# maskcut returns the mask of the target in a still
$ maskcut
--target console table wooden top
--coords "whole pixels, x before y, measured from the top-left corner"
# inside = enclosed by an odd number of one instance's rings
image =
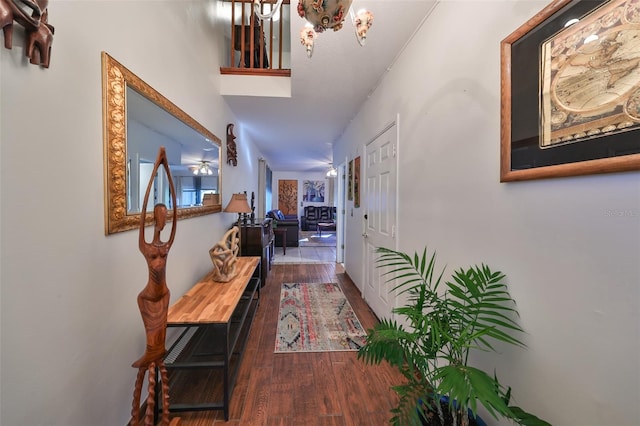
[[[216,323],[228,323],[246,287],[253,275],[256,268],[260,261],[260,257],[254,256],[243,256],[237,258],[236,267],[238,271],[238,275],[228,283],[214,282],[211,277],[213,270],[211,271],[173,304],[168,310],[167,325],[174,326],[182,325]]]

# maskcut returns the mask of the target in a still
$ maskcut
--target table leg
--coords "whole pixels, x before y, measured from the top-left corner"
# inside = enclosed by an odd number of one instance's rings
[[[274,230],[274,232],[280,234],[282,237],[282,243],[283,251],[283,255],[286,255],[286,243],[287,233],[286,229],[276,229],[278,230]]]

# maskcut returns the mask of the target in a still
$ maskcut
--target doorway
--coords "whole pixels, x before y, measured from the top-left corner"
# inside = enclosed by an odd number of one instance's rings
[[[365,147],[365,169],[364,190],[366,195],[365,199],[364,220],[364,284],[363,297],[379,318],[393,318],[392,310],[396,303],[396,294],[392,289],[394,285],[388,282],[388,277],[384,275],[386,269],[378,268],[375,262],[378,256],[375,249],[380,246],[396,250],[397,192],[397,158],[396,154],[398,137],[396,120]]]

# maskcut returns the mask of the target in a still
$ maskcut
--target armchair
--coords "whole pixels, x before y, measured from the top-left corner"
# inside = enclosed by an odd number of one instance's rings
[[[301,218],[301,229],[304,231],[315,231],[319,222],[331,223],[335,221],[336,207],[326,206],[304,206],[304,214]]]
[[[299,247],[299,221],[297,217],[293,216],[285,216],[280,210],[276,209],[267,212],[267,217],[272,219],[276,222],[275,226],[286,229],[286,247]],[[283,247],[282,234],[275,234],[275,245],[279,247]]]

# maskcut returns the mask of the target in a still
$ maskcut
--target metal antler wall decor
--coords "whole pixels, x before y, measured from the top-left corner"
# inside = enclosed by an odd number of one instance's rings
[[[146,335],[146,347],[144,355],[132,364],[133,368],[138,368],[132,407],[132,426],[139,426],[139,410],[142,386],[145,374],[148,374],[148,391],[147,406],[145,416],[145,426],[152,426],[154,422],[156,368],[159,370],[162,384],[162,417],[160,425],[164,426],[169,425],[169,391],[168,375],[164,360],[166,349],[165,345],[167,324],[167,318],[170,294],[166,281],[166,263],[168,254],[175,237],[177,221],[177,201],[175,189],[171,176],[166,152],[164,146],[160,148],[147,188],[143,204],[139,228],[139,249],[147,261],[149,272],[148,282],[137,298],[138,305],[144,324]],[[147,242],[145,238],[145,220],[150,192],[152,186],[160,165],[164,167],[170,187],[171,201],[173,208],[173,222],[169,238],[165,243],[161,239],[161,233],[166,223],[167,215],[167,207],[163,204],[156,204],[154,208],[154,230],[152,242]]]
[[[31,64],[39,65],[45,68],[49,68],[54,29],[54,27],[48,23],[48,0],[0,0],[0,27],[4,31],[5,48],[12,49],[13,33],[13,25],[14,21],[21,25],[25,28],[26,39],[25,54],[30,60]]]

